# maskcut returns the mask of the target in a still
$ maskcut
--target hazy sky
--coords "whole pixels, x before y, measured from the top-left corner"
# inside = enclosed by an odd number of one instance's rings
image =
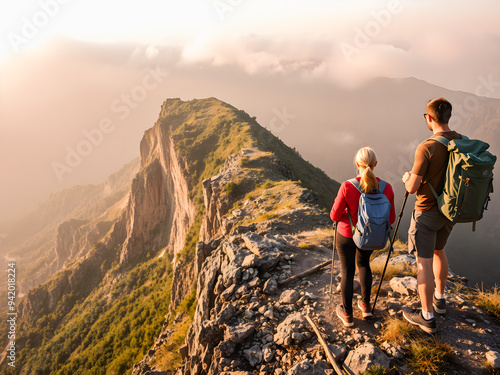
[[[448,0],[438,1],[304,1],[214,0],[168,1],[164,0],[120,1],[37,0],[39,1],[0,2],[0,220],[21,212],[42,201],[50,194],[76,184],[97,183],[138,154],[138,143],[144,130],[152,126],[158,115],[160,103],[169,96],[179,96],[183,99],[215,95],[256,115],[263,124],[288,103],[285,95],[263,109],[258,97],[259,90],[267,90],[266,86],[252,87],[252,77],[286,77],[347,88],[357,87],[373,77],[415,77],[445,88],[500,98],[500,2],[480,0],[473,3]],[[212,74],[212,68],[227,72],[223,78]],[[234,71],[236,77],[246,76],[246,80],[229,80]]]

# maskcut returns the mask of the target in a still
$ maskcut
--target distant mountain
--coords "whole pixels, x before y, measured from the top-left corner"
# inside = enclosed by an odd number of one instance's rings
[[[82,256],[90,249],[94,242],[101,238],[110,228],[111,224],[123,208],[126,202],[131,182],[139,167],[139,157],[124,166],[120,171],[111,175],[104,183],[97,185],[76,186],[52,195],[49,199],[23,218],[6,226],[8,235],[2,242],[2,257],[14,260],[18,263],[19,276],[17,282],[18,293],[22,293],[43,282],[54,273],[64,268],[64,263],[69,263]]]

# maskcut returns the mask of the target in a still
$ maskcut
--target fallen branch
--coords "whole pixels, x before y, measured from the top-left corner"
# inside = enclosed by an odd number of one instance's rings
[[[325,351],[325,353],[329,361],[338,375],[344,375],[343,371],[342,370],[338,365],[335,360],[335,358],[333,354],[330,350],[327,343],[323,338],[320,332],[312,320],[309,316],[310,315],[306,315],[306,318],[312,327],[316,334],[320,343],[323,347]]]
[[[329,260],[325,262],[318,265],[299,274],[290,277],[284,280],[278,282],[279,286],[289,282],[308,275],[313,273],[330,264],[332,262]]]

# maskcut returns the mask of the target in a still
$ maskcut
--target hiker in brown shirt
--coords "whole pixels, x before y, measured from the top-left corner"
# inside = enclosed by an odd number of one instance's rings
[[[438,211],[437,201],[429,186],[429,182],[437,192],[442,192],[449,155],[447,148],[442,144],[435,140],[428,139],[417,146],[413,168],[411,172],[406,172],[402,178],[406,189],[411,194],[416,193],[416,201],[411,220],[408,239],[409,252],[416,255],[418,270],[417,278],[418,290],[422,308],[409,311],[404,311],[403,315],[411,323],[417,325],[427,333],[436,333],[436,322],[433,311],[443,315],[446,311],[444,289],[448,274],[448,263],[444,248],[454,224]],[[438,98],[428,102],[424,116],[428,127],[435,135],[443,136],[451,140],[461,138],[460,134],[450,129],[448,125],[452,110],[452,105],[445,98]]]

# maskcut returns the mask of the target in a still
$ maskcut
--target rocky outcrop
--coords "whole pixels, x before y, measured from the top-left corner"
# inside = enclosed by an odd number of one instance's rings
[[[188,186],[183,174],[181,165],[182,161],[178,159],[174,146],[169,125],[160,120],[144,134],[140,149],[141,155],[140,170],[132,181],[128,198],[121,201],[113,209],[123,211],[114,222],[103,219],[90,222],[82,220],[68,220],[59,227],[56,245],[57,261],[59,268],[70,262],[74,262],[66,271],[60,274],[49,283],[31,290],[21,308],[21,315],[27,316],[31,314],[38,315],[51,312],[65,295],[77,291],[74,296],[84,297],[101,281],[111,264],[111,260],[118,255],[121,264],[125,269],[130,268],[147,256],[164,249],[175,255],[182,250],[187,233],[194,220],[195,208],[188,195]],[[174,284],[171,307],[177,306],[192,289],[194,279],[195,263],[182,261],[174,269]],[[111,194],[113,190],[123,186],[126,178],[119,173],[108,180],[103,189]],[[168,107],[168,100],[163,107]],[[116,202],[117,196],[111,201]]]
[[[180,162],[176,154],[169,127],[158,120],[155,126],[147,131],[142,139],[140,148],[141,156],[141,170],[133,181],[130,198],[126,211],[127,225],[127,236],[120,257],[120,264],[137,261],[144,250],[166,245],[171,253],[176,254],[182,250],[187,231],[194,220],[195,210],[193,202],[189,199],[187,182],[183,175]]]
[[[226,160],[223,168],[221,168],[220,173],[202,182],[203,186],[203,192],[205,211],[200,231],[200,241],[207,242],[212,238],[214,238],[221,234],[224,235],[228,234],[234,222],[226,220],[225,216],[231,205],[231,203],[224,191],[227,184],[231,182],[240,169],[238,164],[241,159],[241,155],[235,154],[230,157]]]
[[[186,338],[188,357],[179,374],[218,374],[224,371],[237,371],[246,364],[249,368],[258,369],[271,363],[276,367],[276,353],[280,347],[298,344],[313,337],[308,324],[296,303],[291,303],[290,298],[296,301],[302,296],[301,306],[305,307],[304,313],[315,314],[311,309],[314,296],[302,294],[295,290],[283,293],[283,300],[278,294],[272,301],[267,293],[277,290],[269,287],[270,283],[285,279],[289,274],[286,266],[290,263],[288,251],[292,246],[280,236],[267,235],[263,237],[254,233],[246,233],[242,235],[234,235],[224,240],[220,244],[204,262],[198,279],[197,290],[198,303],[193,323]],[[234,361],[234,355],[246,361]],[[280,323],[280,318],[289,317]]]
[[[89,252],[94,245],[106,235],[114,223],[110,221],[98,221],[97,223],[90,225],[86,225],[87,221],[72,219],[61,224],[58,229],[58,233],[55,247],[58,260],[58,269],[64,269],[67,263],[83,257]]]
[[[87,222],[74,219],[71,219],[61,224],[58,229],[57,233],[56,244],[55,249],[58,260],[59,265],[62,266],[66,260],[71,254],[71,250],[75,245],[75,233],[77,229],[81,226]]]
[[[111,264],[110,260],[116,252],[118,245],[122,243],[125,237],[125,224],[124,215],[112,225],[111,234],[103,240],[95,244],[89,252],[72,266],[60,272],[47,283],[41,285],[29,291],[26,296],[19,305],[18,318],[19,321],[35,319],[39,317],[53,312],[61,302],[60,311],[69,311],[76,300],[84,298],[91,292],[94,287],[100,283]]]

